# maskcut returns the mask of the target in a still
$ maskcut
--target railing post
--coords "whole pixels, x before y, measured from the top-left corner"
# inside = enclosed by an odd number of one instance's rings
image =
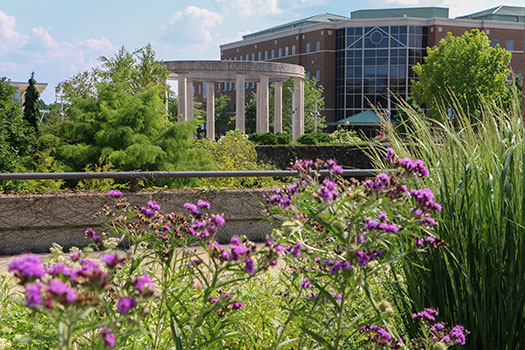
[[[130,192],[138,192],[139,190],[139,178],[135,177],[131,177],[133,178],[130,178]]]

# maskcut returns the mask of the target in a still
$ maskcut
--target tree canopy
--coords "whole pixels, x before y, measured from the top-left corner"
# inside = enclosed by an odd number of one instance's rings
[[[446,38],[440,40],[439,47],[429,48],[423,64],[418,64],[412,68],[418,76],[418,81],[414,82],[412,93],[417,102],[431,108],[434,116],[439,116],[438,109],[460,108],[463,112],[472,116],[476,115],[482,98],[506,97],[508,92],[506,81],[511,72],[509,66],[511,54],[499,46],[492,47],[489,38],[484,32],[474,29],[460,37],[456,37],[449,33]]]
[[[27,121],[23,119],[19,104],[13,101],[13,95],[15,91],[7,78],[3,77],[0,80],[0,172],[13,172],[19,169],[21,162],[21,158],[32,154],[34,148],[35,138],[34,130]]]
[[[116,170],[174,170],[193,169],[199,165],[199,158],[191,151],[191,132],[194,124],[187,122],[173,122],[169,120],[165,100],[167,70],[161,63],[155,60],[154,52],[149,45],[130,54],[123,48],[114,56],[101,58],[102,66],[94,71],[96,76],[91,73],[81,73],[62,84],[65,93],[69,94],[66,99],[69,103],[68,108],[69,119],[57,125],[54,136],[48,136],[48,142],[55,144],[57,158],[63,162],[70,170],[81,171],[89,167],[109,164]],[[94,82],[84,86],[78,83],[83,81]],[[69,91],[67,87],[76,87]]]

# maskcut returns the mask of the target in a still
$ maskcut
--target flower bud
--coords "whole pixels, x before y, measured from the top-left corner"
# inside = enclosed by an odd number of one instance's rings
[[[448,349],[448,346],[444,343],[442,342],[438,342],[436,343],[432,346],[432,350],[444,350]]]
[[[378,304],[378,307],[381,313],[388,315],[392,315],[394,312],[394,311],[391,305],[388,301],[384,300]]]

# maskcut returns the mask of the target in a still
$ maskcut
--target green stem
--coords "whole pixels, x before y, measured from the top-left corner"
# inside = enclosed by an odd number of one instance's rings
[[[338,349],[340,340],[342,333],[342,320],[343,316],[344,306],[346,295],[346,288],[344,283],[343,281],[343,286],[341,296],[341,301],[339,309],[339,313],[337,323],[336,332],[336,336],[334,340],[334,344],[333,345],[334,349]]]

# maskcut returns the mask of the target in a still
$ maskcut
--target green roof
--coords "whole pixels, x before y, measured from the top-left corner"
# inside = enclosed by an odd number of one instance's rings
[[[381,124],[381,120],[377,114],[371,110],[367,110],[354,115],[335,122],[336,125],[343,125],[348,123],[350,125],[376,125]]]
[[[518,22],[525,22],[525,7],[505,6],[500,6],[492,8],[486,10],[467,15],[458,17],[456,18],[464,19],[487,20],[505,21]]]
[[[376,9],[368,9],[358,10],[351,12],[351,19],[360,19],[383,18],[403,17],[422,18],[449,18],[449,9],[441,7],[412,7],[410,8],[398,8]]]
[[[286,30],[298,27],[302,27],[319,23],[326,22],[336,22],[349,19],[349,18],[344,16],[327,13],[324,14],[316,15],[298,20],[269,28],[264,30],[249,34],[243,36],[243,40],[249,39],[269,34]]]

